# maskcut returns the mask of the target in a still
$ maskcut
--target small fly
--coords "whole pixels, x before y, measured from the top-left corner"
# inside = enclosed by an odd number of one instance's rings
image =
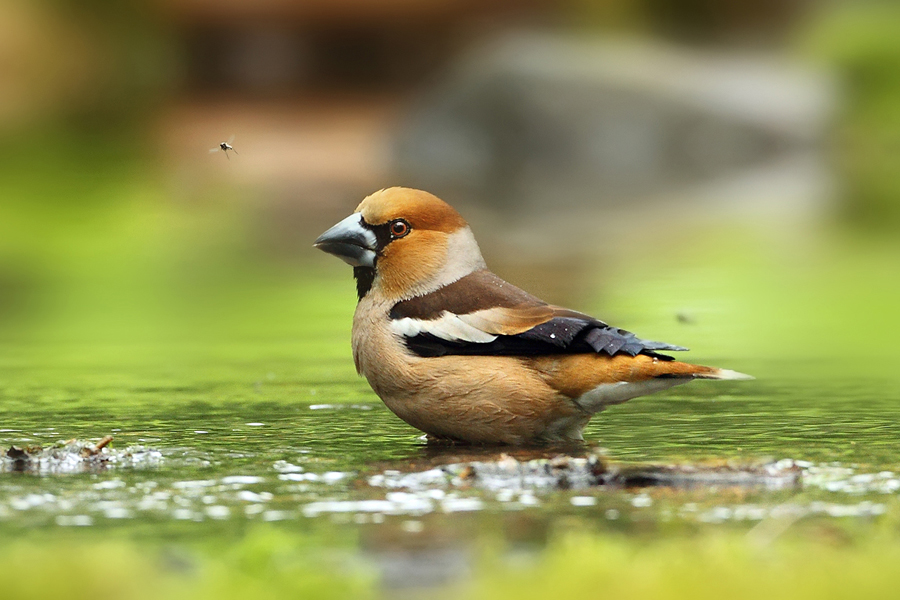
[[[231,151],[238,154],[232,145],[235,137],[236,136],[232,135],[227,142],[222,142],[218,144],[218,146],[213,148],[209,150],[210,153],[214,153],[220,151],[224,152],[228,159],[228,152]]]

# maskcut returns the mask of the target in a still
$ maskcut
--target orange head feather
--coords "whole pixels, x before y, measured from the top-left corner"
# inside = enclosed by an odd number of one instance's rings
[[[455,263],[463,261],[462,269],[467,271],[456,276],[461,276],[473,270],[466,261],[483,268],[480,254],[466,222],[454,208],[428,192],[406,188],[394,187],[379,191],[365,198],[357,209],[367,224],[376,227],[403,220],[408,226],[408,230],[385,246],[378,257],[375,286],[389,298],[407,298],[430,290],[433,285],[449,283],[441,279],[444,272],[453,279]],[[454,236],[466,235],[467,246],[459,248],[460,243],[454,243]]]

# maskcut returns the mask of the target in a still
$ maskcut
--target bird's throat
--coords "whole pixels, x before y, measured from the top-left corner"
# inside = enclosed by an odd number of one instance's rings
[[[373,284],[375,276],[375,269],[372,267],[358,266],[360,267],[354,267],[353,272],[356,283],[358,299],[360,300],[365,297],[370,290]]]

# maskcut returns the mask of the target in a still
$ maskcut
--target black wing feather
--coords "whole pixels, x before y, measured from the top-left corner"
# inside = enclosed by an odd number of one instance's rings
[[[423,358],[448,355],[479,355],[534,356],[553,354],[598,353],[610,355],[623,354],[631,355],[644,354],[666,360],[673,360],[670,356],[656,353],[659,351],[683,351],[687,348],[664,343],[640,339],[631,332],[610,326],[598,320],[565,316],[554,318],[518,335],[499,335],[496,340],[486,343],[446,340],[428,333],[422,333],[406,339],[408,348]]]

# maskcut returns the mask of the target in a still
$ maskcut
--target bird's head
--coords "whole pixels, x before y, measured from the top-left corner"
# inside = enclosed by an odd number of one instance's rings
[[[400,300],[431,292],[485,266],[480,251],[466,222],[452,207],[432,194],[414,189],[395,187],[379,191],[365,198],[354,213],[325,232],[315,242],[315,247],[338,257],[353,266],[360,298],[374,288],[388,298]]]

